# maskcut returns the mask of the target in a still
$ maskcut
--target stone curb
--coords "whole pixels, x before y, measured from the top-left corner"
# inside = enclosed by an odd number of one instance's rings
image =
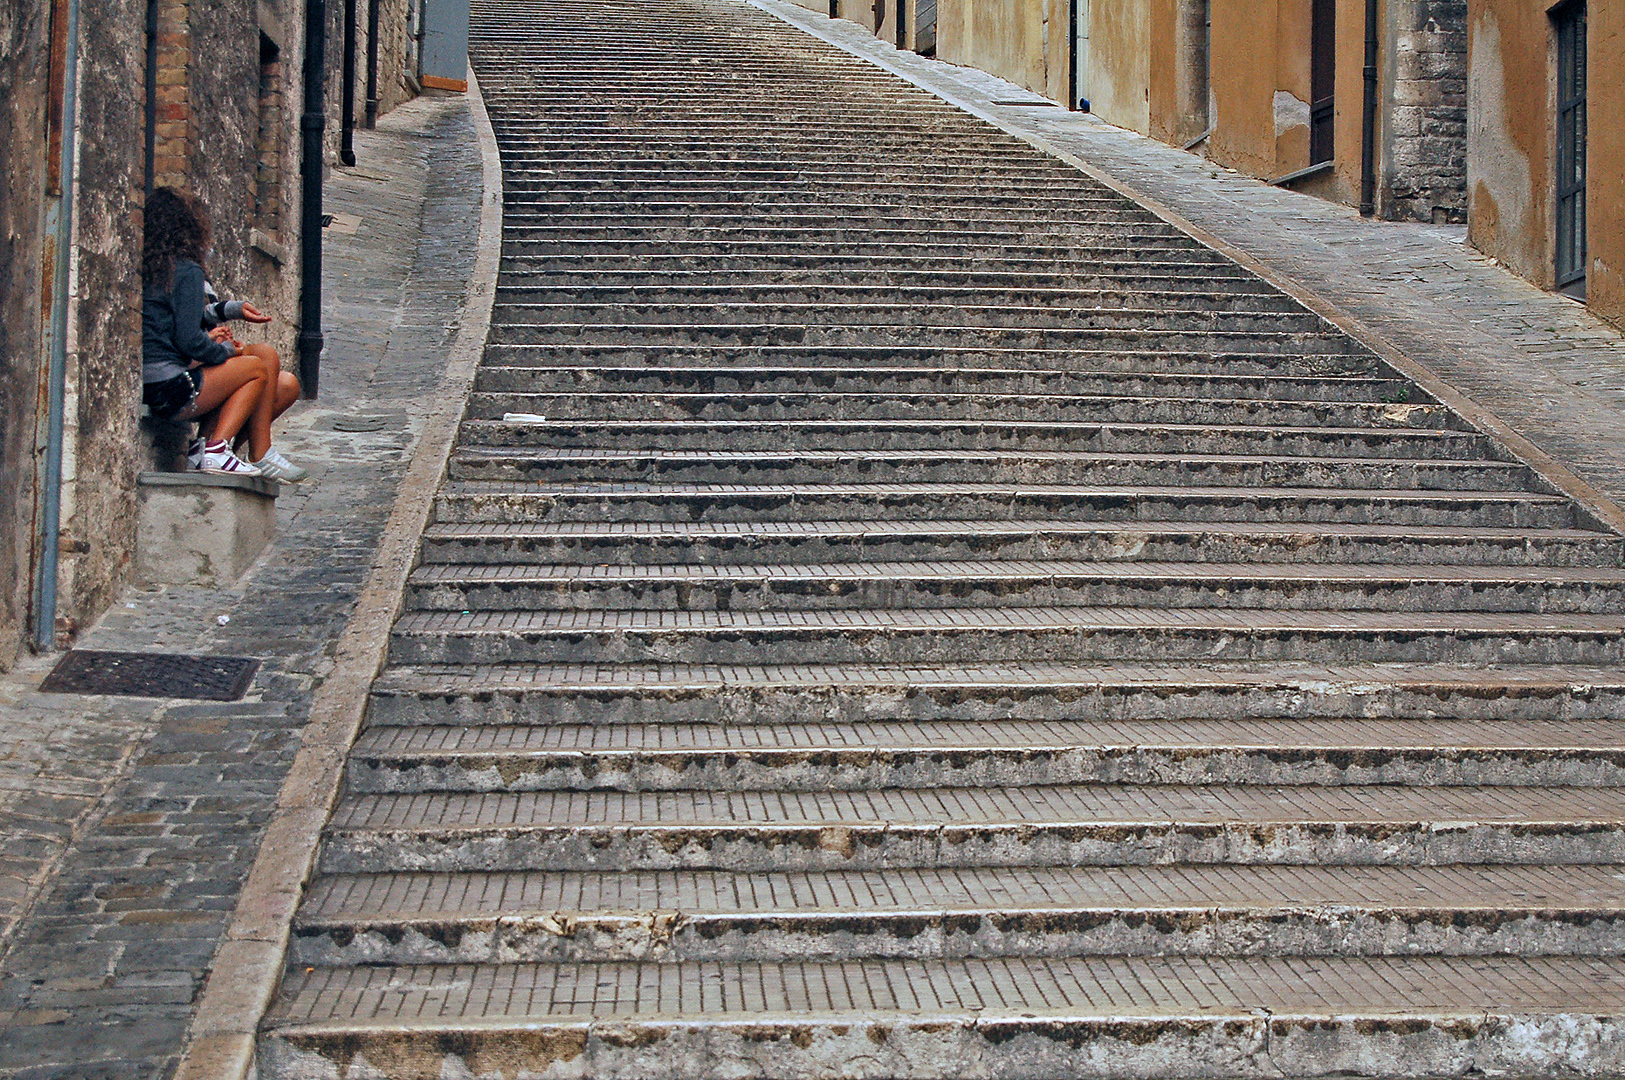
[[[299,751],[285,781],[222,944],[215,957],[174,1080],[244,1080],[254,1074],[257,1026],[280,984],[295,910],[315,864],[321,831],[337,799],[347,752],[362,724],[369,687],[383,664],[394,620],[451,451],[466,398],[470,394],[490,322],[500,258],[502,180],[496,144],[473,71],[468,72],[468,101],[480,147],[484,183],[475,266],[467,288],[462,322],[450,351],[434,412],[430,415],[401,486],[365,586],[336,650],[334,671],[317,690]]]
[[[1159,200],[1146,195],[1077,155],[1059,148],[1044,136],[1025,130],[980,107],[974,100],[920,76],[898,61],[896,49],[869,35],[855,44],[825,26],[834,21],[786,0],[746,0],[747,4],[887,72],[1070,165],[1265,280],[1366,347],[1476,429],[1496,440],[1505,450],[1574,502],[1601,527],[1625,535],[1625,509],[1482,405],[1469,398],[1373,328],[1332,301],[1193,222]],[[1012,95],[1038,96],[1012,85]]]

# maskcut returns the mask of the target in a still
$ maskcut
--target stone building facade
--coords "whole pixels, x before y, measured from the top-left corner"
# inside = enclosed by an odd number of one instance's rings
[[[1107,121],[1192,150],[1239,171],[1353,205],[1362,204],[1368,168],[1373,212],[1385,218],[1456,222],[1465,219],[1466,0],[1368,0],[1377,31],[1371,156],[1365,155],[1367,0],[939,0],[937,54],[941,59],[987,70],[1069,107],[1086,107]]]
[[[300,178],[306,7],[302,0],[20,0],[0,8],[0,671],[30,644],[61,644],[108,606],[131,577],[135,564],[137,477],[150,460],[140,422],[140,261],[143,205],[153,184],[175,186],[198,194],[215,223],[209,276],[224,293],[252,300],[275,320],[263,330],[244,326],[238,336],[269,342],[291,361],[297,332],[301,226]],[[385,111],[414,92],[404,72],[410,0],[379,0],[378,112]],[[325,96],[329,121],[324,167],[336,163],[346,0],[328,0]],[[43,544],[50,521],[59,523],[54,575]],[[46,577],[56,587],[54,606],[40,591]],[[72,169],[63,174],[59,147],[69,147]],[[72,222],[66,245],[58,243],[63,216]],[[356,94],[356,117],[364,123],[365,96]]]

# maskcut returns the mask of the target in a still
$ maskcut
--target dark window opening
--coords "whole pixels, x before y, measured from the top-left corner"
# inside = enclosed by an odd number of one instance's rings
[[[1586,7],[1583,0],[1563,6],[1554,13],[1557,48],[1557,70],[1556,283],[1560,289],[1583,297],[1586,272],[1587,66],[1587,30]]]
[[[1335,53],[1336,41],[1335,24],[1336,0],[1313,0],[1311,34],[1310,166],[1333,160],[1335,147]]]

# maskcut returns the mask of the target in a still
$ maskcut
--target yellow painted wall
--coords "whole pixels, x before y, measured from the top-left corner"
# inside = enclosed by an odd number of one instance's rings
[[[1086,84],[1092,112],[1110,123],[1144,133],[1151,132],[1150,92],[1152,45],[1152,0],[1096,0],[1091,6],[1090,35],[1090,61]]]
[[[1589,17],[1590,86],[1587,93],[1590,113],[1588,192],[1588,305],[1601,316],[1625,327],[1625,125],[1621,122],[1625,115],[1625,0],[1592,0]]]
[[[938,0],[938,59],[981,69],[1063,104],[1067,99],[1068,56],[1066,38],[1069,27],[1067,0]]]

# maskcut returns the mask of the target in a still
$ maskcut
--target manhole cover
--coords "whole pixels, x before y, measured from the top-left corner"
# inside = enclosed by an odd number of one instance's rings
[[[252,658],[74,650],[67,653],[40,685],[43,692],[121,696],[164,697],[232,701],[242,698],[261,663]]]
[[[989,103],[995,106],[1017,107],[1061,108],[1058,103],[1046,100],[994,100]]]
[[[372,432],[382,430],[390,424],[390,418],[385,416],[363,416],[342,416],[334,419],[332,425],[335,431],[356,433],[361,432]]]

